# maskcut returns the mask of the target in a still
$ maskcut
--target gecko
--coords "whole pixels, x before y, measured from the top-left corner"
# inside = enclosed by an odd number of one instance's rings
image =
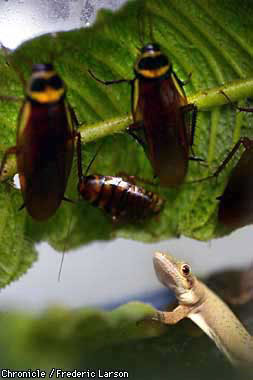
[[[156,313],[148,318],[166,324],[175,324],[184,318],[189,318],[203,330],[215,343],[218,348],[227,358],[232,365],[236,367],[247,368],[253,369],[253,338],[239,320],[225,303],[212,291],[203,283],[194,276],[188,263],[176,259],[172,256],[159,252],[155,252],[153,260],[156,274],[160,282],[175,293],[179,305],[172,311],[156,311]]]

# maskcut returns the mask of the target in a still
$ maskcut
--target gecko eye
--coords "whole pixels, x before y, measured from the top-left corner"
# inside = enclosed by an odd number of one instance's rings
[[[190,266],[187,264],[183,264],[181,268],[181,270],[183,274],[183,275],[187,276],[190,275],[191,271]]]

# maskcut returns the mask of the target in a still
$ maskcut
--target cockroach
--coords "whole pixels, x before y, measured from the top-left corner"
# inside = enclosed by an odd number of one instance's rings
[[[222,163],[218,168],[215,173],[205,179],[209,179],[218,176],[241,146],[242,144],[245,149],[236,165],[232,171],[225,189],[222,195],[217,198],[220,202],[218,212],[218,221],[227,227],[233,229],[242,227],[253,223],[253,200],[252,196],[253,188],[253,140],[243,136],[235,145]]]
[[[233,157],[242,144],[245,149],[236,165],[233,169],[229,177],[228,182],[222,195],[216,198],[219,200],[218,217],[218,221],[225,226],[231,229],[241,228],[242,227],[253,223],[253,200],[252,196],[253,186],[253,140],[247,137],[241,137],[215,172],[215,173],[203,179],[205,180],[217,177]],[[244,108],[235,106],[235,109],[246,112],[253,112],[253,108]],[[227,94],[223,91],[221,91],[228,101],[230,103],[234,106]]]
[[[82,173],[82,165],[80,159],[81,155],[80,150],[80,139],[79,137],[77,145],[78,147],[78,172],[79,180],[77,189],[83,199],[87,201],[96,207],[100,208],[111,217],[113,222],[137,222],[159,213],[164,205],[164,199],[157,194],[147,190],[134,184],[132,177],[130,182],[123,178],[118,176],[92,175],[87,175],[90,168],[97,154],[93,158],[88,167],[85,174]]]
[[[73,112],[66,99],[66,89],[63,81],[55,71],[53,65],[49,63],[47,64],[36,64],[32,66],[32,73],[25,89],[25,98],[19,113],[18,120],[16,140],[16,145],[10,148],[5,152],[0,169],[0,174],[4,170],[7,157],[12,154],[16,155],[17,166],[22,194],[24,202],[21,208],[25,207],[27,211],[33,219],[40,221],[45,221],[53,215],[59,207],[63,199],[67,200],[64,195],[72,165],[74,151],[75,139],[77,132],[75,128],[77,121]]]
[[[152,165],[155,175],[159,177],[161,185],[167,187],[174,187],[182,184],[187,172],[189,159],[201,161],[195,157],[190,157],[190,150],[193,147],[197,113],[197,109],[196,105],[187,103],[187,99],[183,87],[187,83],[180,80],[177,76],[167,56],[161,51],[160,46],[156,43],[148,43],[140,50],[140,54],[134,66],[134,72],[135,76],[132,80],[122,79],[109,81],[105,81],[98,78],[89,70],[90,75],[99,82],[108,85],[125,82],[130,83],[132,90],[132,107],[133,123],[127,128],[127,132],[139,142],[143,147]],[[190,111],[191,113],[191,128],[186,119]],[[144,139],[138,132],[144,132]]]
[[[99,175],[83,176],[78,185],[78,190],[84,200],[88,201],[94,206],[102,209],[111,216],[113,221],[139,221],[160,212],[162,207],[163,207],[164,201],[161,197],[154,193],[127,181],[120,177]]]

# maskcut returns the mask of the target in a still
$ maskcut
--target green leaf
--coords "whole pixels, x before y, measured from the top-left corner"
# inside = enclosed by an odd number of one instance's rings
[[[18,211],[20,204],[20,196],[16,192],[10,191],[10,185],[2,184],[0,188],[0,207],[1,211],[0,216],[0,237],[1,235],[0,244],[0,286],[1,288],[7,285],[14,280],[18,279],[21,275],[27,271],[27,270],[37,258],[37,254],[33,246],[34,242],[29,239],[26,235],[26,218],[24,214]]]
[[[88,69],[92,70],[97,76],[108,80],[120,78],[133,78],[133,66],[141,44],[138,21],[144,6],[143,1],[133,1],[117,12],[101,11],[95,25],[90,28],[61,33],[54,37],[47,35],[28,41],[13,53],[10,61],[16,66],[7,65],[5,57],[0,55],[1,137],[1,152],[15,143],[15,132],[20,103],[10,101],[2,97],[22,97],[23,89],[18,73],[22,73],[26,80],[30,77],[31,63],[54,61],[56,68],[68,86],[68,99],[78,116],[83,142],[84,169],[88,164],[98,145],[93,142],[103,137],[104,145],[92,168],[92,172],[107,175],[114,175],[121,171],[152,180],[153,174],[150,164],[142,149],[123,131],[131,121],[131,105],[129,84],[103,86],[90,77]],[[210,175],[222,161],[240,135],[250,134],[250,115],[236,113],[220,92],[222,88],[233,101],[242,101],[253,95],[253,71],[252,67],[253,45],[252,23],[253,9],[247,2],[241,2],[239,8],[236,0],[219,1],[215,0],[194,0],[176,1],[159,0],[145,2],[152,19],[154,37],[173,63],[174,70],[182,81],[192,72],[192,79],[186,90],[189,102],[195,102],[199,108],[195,144],[195,154],[205,159],[209,165],[208,169],[195,162],[191,162],[186,183]],[[95,240],[122,237],[148,242],[164,239],[182,234],[197,239],[206,240],[229,233],[217,223],[217,196],[222,195],[233,162],[220,176],[218,181],[209,181],[192,184],[186,184],[179,189],[163,189],[158,186],[150,188],[166,198],[166,206],[160,216],[139,224],[114,226],[101,211],[78,199],[76,165],[74,164],[66,196],[77,201],[76,205],[63,203],[55,216],[45,223],[34,222],[23,209],[24,227],[21,238],[35,241],[46,240],[59,250],[67,250]],[[20,191],[1,186],[2,195],[17,198],[17,209],[23,203]],[[7,203],[2,205],[2,213],[8,217],[10,211]],[[10,243],[14,235],[4,231],[5,239]],[[148,26],[145,22],[145,43],[149,37]],[[13,268],[13,277],[17,271]]]

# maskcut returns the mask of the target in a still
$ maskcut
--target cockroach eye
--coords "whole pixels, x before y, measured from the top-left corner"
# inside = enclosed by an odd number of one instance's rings
[[[190,271],[190,266],[188,264],[184,264],[183,266],[182,264],[181,270],[184,275],[187,276],[190,274],[191,270]]]
[[[48,84],[52,87],[57,90],[62,88],[63,86],[63,82],[59,76],[55,75],[49,79]]]
[[[39,78],[36,79],[32,81],[34,82],[32,82],[30,90],[33,92],[43,92],[45,89],[46,83],[45,79]]]

